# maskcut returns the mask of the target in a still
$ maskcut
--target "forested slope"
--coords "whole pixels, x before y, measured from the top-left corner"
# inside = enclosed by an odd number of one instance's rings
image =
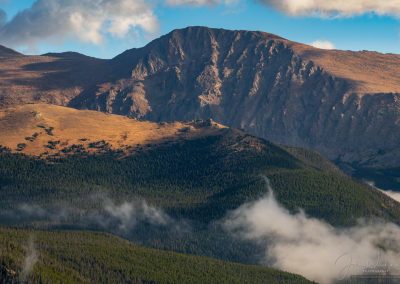
[[[69,283],[272,283],[311,283],[304,278],[296,275],[258,266],[251,266],[220,261],[209,258],[192,256],[141,247],[119,238],[104,234],[85,232],[52,232],[25,230],[16,230],[0,228],[0,270],[4,275],[0,274],[0,283]]]

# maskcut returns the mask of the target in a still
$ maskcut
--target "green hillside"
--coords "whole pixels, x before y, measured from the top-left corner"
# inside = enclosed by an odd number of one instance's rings
[[[116,151],[94,156],[81,151],[67,158],[48,160],[41,160],[21,155],[3,153],[0,157],[0,219],[4,225],[41,228],[74,229],[86,229],[106,231],[117,234],[141,244],[151,247],[248,263],[257,263],[262,255],[257,244],[237,240],[222,230],[218,223],[227,213],[246,202],[262,197],[268,190],[263,177],[268,177],[279,202],[294,212],[301,208],[309,215],[323,219],[338,227],[355,224],[358,218],[379,218],[399,223],[400,217],[400,205],[383,194],[348,177],[316,153],[298,149],[285,149],[235,130],[225,129],[219,135],[146,146],[127,158]],[[149,224],[146,220],[137,223],[133,229],[123,231],[112,221],[105,225],[97,221],[104,210],[104,196],[117,204],[127,201],[144,200],[152,206],[162,209],[174,222],[166,226]],[[21,214],[21,208],[23,204],[31,206]]]
[[[119,238],[104,234],[85,232],[52,232],[8,229],[0,228],[0,275],[4,281],[21,280],[26,280],[31,283],[176,283],[311,283],[305,279],[296,275],[258,266],[251,266],[220,261],[204,257],[199,257],[152,249],[141,247]],[[34,254],[37,261],[30,271],[23,270],[27,257]],[[29,240],[33,243],[28,247]]]
[[[175,217],[184,217],[204,222],[218,219],[224,216],[228,210],[234,209],[247,201],[256,199],[266,193],[267,189],[262,176],[268,176],[279,201],[287,207],[294,210],[301,208],[314,217],[322,218],[335,225],[351,225],[360,217],[378,217],[397,222],[400,216],[400,207],[378,192],[344,175],[334,167],[330,168],[327,161],[316,158],[315,154],[292,154],[277,146],[242,133],[225,129],[224,134],[154,146],[150,145],[145,149],[129,157],[121,158],[114,152],[98,156],[86,156],[82,154],[71,157],[46,161],[13,154],[3,154],[0,158],[0,204],[3,209],[10,209],[21,203],[48,205],[54,205],[58,202],[86,208],[94,208],[99,205],[98,200],[88,197],[100,193],[116,200],[127,200],[134,198],[143,198],[153,205],[164,209]]]

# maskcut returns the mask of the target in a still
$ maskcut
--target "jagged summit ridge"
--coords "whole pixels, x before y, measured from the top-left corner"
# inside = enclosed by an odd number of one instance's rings
[[[398,55],[367,52],[328,51],[293,42],[267,33],[248,31],[234,31],[201,27],[191,27],[174,31],[153,41],[144,47],[129,50],[110,60],[99,60],[88,58],[39,56],[26,58],[36,63],[8,59],[0,69],[19,63],[17,71],[13,70],[13,76],[2,81],[0,85],[0,101],[4,103],[42,101],[65,105],[81,109],[91,109],[156,121],[190,120],[211,118],[222,124],[243,129],[250,133],[279,143],[315,149],[332,159],[372,165],[397,166],[400,161],[400,125],[400,59]],[[33,79],[27,80],[26,75],[39,74]],[[20,87],[22,91],[14,92]]]

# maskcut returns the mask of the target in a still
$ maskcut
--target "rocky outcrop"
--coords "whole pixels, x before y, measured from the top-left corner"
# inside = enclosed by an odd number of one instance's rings
[[[130,115],[156,121],[168,121],[212,118],[220,123],[243,129],[252,134],[283,144],[316,149],[330,158],[348,162],[357,162],[367,165],[380,165],[391,166],[400,164],[400,115],[399,94],[392,93],[369,94],[356,92],[353,81],[334,75],[312,61],[303,59],[291,42],[272,35],[258,32],[220,30],[196,27],[175,31],[151,43],[143,49],[130,50],[113,59],[110,65],[110,72],[114,74],[114,82],[103,84],[84,93],[73,100],[70,105],[74,107],[94,109],[106,112]]]

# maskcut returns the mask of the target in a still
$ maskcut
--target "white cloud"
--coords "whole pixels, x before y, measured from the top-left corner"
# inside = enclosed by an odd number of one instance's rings
[[[183,229],[183,223],[179,224],[171,217],[161,209],[151,206],[144,200],[125,201],[117,203],[106,197],[100,195],[92,197],[94,202],[101,205],[101,208],[90,210],[82,209],[61,204],[50,208],[46,208],[39,205],[31,204],[22,204],[14,210],[1,212],[0,217],[8,222],[20,223],[31,222],[35,222],[39,223],[49,221],[53,224],[61,224],[73,222],[78,226],[84,227],[98,226],[110,231],[124,235],[130,233],[138,224],[145,223],[157,226],[169,226],[178,229]]]
[[[375,182],[371,181],[365,181],[365,183],[372,187],[373,187],[378,190],[390,197],[398,202],[400,202],[400,192],[397,192],[389,190],[383,190],[377,187],[376,188]]]
[[[12,47],[26,47],[34,50],[37,44],[45,42],[50,42],[54,44],[61,44],[68,39],[77,39],[82,42],[94,44],[102,44],[106,36],[122,38],[128,35],[130,31],[143,32],[147,35],[155,35],[159,29],[158,19],[154,12],[155,5],[162,3],[172,6],[186,5],[191,6],[199,6],[221,4],[233,4],[239,0],[116,0],[36,0],[31,7],[21,11],[8,21],[4,11],[0,8],[0,43]]]
[[[31,7],[20,12],[7,22],[4,21],[4,12],[0,14],[0,23],[3,22],[0,26],[0,42],[12,46],[24,46],[33,47],[40,42],[46,41],[50,41],[58,43],[69,38],[76,38],[81,41],[96,44],[101,44],[107,34],[114,37],[123,37],[131,30],[139,29],[147,33],[155,33],[158,29],[158,21],[153,11],[152,5],[146,0],[36,0]]]
[[[308,217],[302,212],[294,215],[278,204],[271,192],[268,196],[255,202],[245,204],[229,214],[224,224],[231,233],[241,238],[265,244],[265,263],[280,269],[302,275],[312,280],[322,283],[331,283],[335,280],[355,274],[361,273],[364,268],[369,267],[372,263],[387,262],[391,267],[392,273],[399,273],[400,253],[400,228],[394,224],[366,224],[344,229],[338,229],[320,220]],[[377,245],[385,246],[385,250],[380,249]]]
[[[259,0],[260,2],[274,7],[290,15],[296,16],[303,15],[309,15],[327,17],[325,16],[343,17],[347,17],[369,13],[374,13],[378,15],[385,15],[400,16],[400,0]]]
[[[154,207],[148,205],[145,201],[139,202],[124,202],[118,205],[114,203],[110,200],[105,200],[105,210],[113,219],[114,217],[113,223],[118,223],[119,230],[126,232],[131,231],[133,227],[135,227],[137,223],[143,221],[156,225],[166,225],[171,222],[171,218],[161,210]],[[111,221],[107,219],[108,222]]]
[[[322,49],[335,49],[335,45],[332,42],[324,40],[317,40],[313,42],[310,45],[317,48]]]
[[[400,193],[398,192],[396,192],[388,190],[381,190],[381,192],[385,193],[387,195],[398,202],[400,202]]]

